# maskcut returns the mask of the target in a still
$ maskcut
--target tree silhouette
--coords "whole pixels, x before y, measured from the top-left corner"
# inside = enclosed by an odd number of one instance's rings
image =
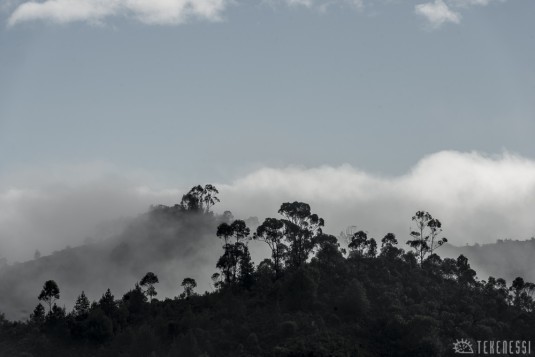
[[[383,248],[386,246],[394,246],[398,244],[398,242],[394,234],[392,233],[387,233],[383,239],[381,241],[381,248]]]
[[[184,195],[182,197],[180,205],[184,210],[189,211],[201,211],[203,207],[202,196],[203,188],[199,185],[193,187]]]
[[[157,295],[157,293],[154,286],[155,284],[159,283],[158,277],[153,273],[152,272],[148,272],[141,280],[139,284],[141,286],[145,288],[146,288],[145,293],[149,298],[149,299],[152,303],[153,298]]]
[[[271,251],[273,266],[275,273],[275,278],[278,279],[281,275],[283,267],[283,263],[288,250],[288,248],[283,242],[285,231],[285,225],[282,220],[273,218],[266,218],[262,224],[256,228],[256,232],[253,236],[253,240],[258,240],[266,243],[269,247]]]
[[[199,211],[207,214],[210,212],[210,208],[220,201],[217,195],[219,192],[216,187],[210,184],[208,184],[203,187],[199,185],[192,187],[189,192],[182,196],[180,205],[184,210],[189,211]]]
[[[365,255],[370,243],[367,233],[361,230],[353,234],[348,245],[348,248],[357,255],[361,257]]]
[[[412,217],[412,221],[416,224],[416,228],[409,233],[413,239],[406,242],[408,245],[415,250],[419,264],[422,265],[422,263],[425,259],[427,255],[433,254],[436,249],[446,243],[447,239],[443,237],[441,238],[438,237],[442,231],[441,226],[441,222],[437,219],[433,218],[430,213],[423,211],[419,211]]]
[[[98,303],[99,306],[108,317],[110,317],[114,315],[117,309],[117,305],[115,301],[115,299],[110,290],[109,288],[101,298]]]
[[[248,289],[253,285],[254,281],[254,265],[251,258],[247,245],[243,245],[239,261],[239,274],[238,279],[241,286]]]
[[[210,208],[216,204],[214,203],[220,202],[219,198],[215,195],[219,194],[219,192],[216,188],[216,187],[210,184],[206,184],[203,190],[202,196],[202,200],[204,204],[204,209],[206,214],[210,212]]]
[[[389,260],[394,259],[398,257],[404,253],[402,249],[395,247],[398,243],[396,236],[392,233],[388,233],[381,239],[381,249],[380,256]]]
[[[195,279],[191,278],[188,277],[183,280],[181,285],[184,289],[184,292],[179,296],[182,298],[189,298],[195,294],[194,290],[197,285]]]
[[[56,282],[52,280],[47,280],[49,281],[46,281],[38,297],[38,300],[43,301],[48,305],[49,309],[49,313],[51,313],[54,302],[60,298],[60,291],[58,286]]]
[[[73,310],[75,317],[80,318],[84,318],[88,315],[90,307],[90,303],[84,291],[83,291],[77,299]]]
[[[38,325],[42,324],[45,320],[45,310],[42,304],[40,302],[35,308],[33,312],[30,316],[30,321]]]
[[[311,213],[310,206],[306,203],[296,201],[292,203],[287,202],[282,204],[278,212],[284,217],[283,222],[285,226],[285,238],[288,242],[289,249],[288,254],[288,264],[293,267],[298,267],[306,262],[310,254],[317,245],[316,236],[322,233],[322,228],[324,225],[324,220],[317,215]]]
[[[223,248],[224,252],[217,262],[216,267],[220,269],[224,273],[225,283],[232,284],[237,281],[241,262],[248,251],[246,244],[244,243],[250,234],[250,229],[248,228],[243,220],[235,220],[232,224],[222,223],[218,226],[216,235],[224,240]],[[230,242],[233,237],[235,242]]]

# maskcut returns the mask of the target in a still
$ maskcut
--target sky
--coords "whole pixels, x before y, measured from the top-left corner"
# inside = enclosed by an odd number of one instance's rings
[[[329,0],[50,0],[40,1],[0,0],[0,255],[15,260],[28,259],[36,248],[45,253],[99,234],[95,227],[143,212],[151,204],[176,202],[181,194],[195,183],[215,183],[221,188],[222,206],[244,216],[275,216],[279,203],[298,199],[314,203],[319,214],[330,219],[332,233],[354,224],[380,235],[391,229],[401,236],[409,230],[411,213],[424,208],[448,223],[453,243],[488,242],[507,237],[526,239],[535,235],[535,140],[535,27],[533,20],[535,2],[527,0]]]

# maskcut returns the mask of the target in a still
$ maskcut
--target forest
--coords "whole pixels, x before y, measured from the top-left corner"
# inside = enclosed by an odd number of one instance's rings
[[[35,308],[25,319],[11,320],[0,313],[0,356],[129,356],[142,357],[193,356],[197,357],[250,356],[452,356],[457,354],[452,347],[455,341],[502,340],[530,341],[535,335],[535,284],[518,277],[509,282],[497,276],[480,281],[466,256],[442,259],[439,254],[448,240],[442,235],[442,222],[424,210],[407,219],[412,227],[408,238],[385,232],[383,237],[373,238],[364,230],[348,232],[341,238],[323,232],[325,222],[305,202],[284,202],[273,216],[253,228],[227,211],[220,215],[214,213],[213,208],[219,201],[217,188],[212,185],[194,186],[175,206],[154,205],[147,214],[153,224],[170,221],[186,226],[200,226],[211,231],[220,244],[219,258],[213,262],[212,291],[197,292],[197,281],[191,275],[175,283],[179,292],[172,298],[158,298],[158,286],[163,274],[152,270],[150,263],[129,291],[103,291],[99,300],[91,301],[84,290],[80,291],[72,309],[67,310],[62,302],[62,287],[53,275],[42,281],[42,289],[34,291]],[[251,242],[264,243],[270,254],[257,262],[251,258]],[[125,259],[120,250],[129,247],[119,244],[112,254],[115,260]],[[533,355],[533,350],[521,354]]]

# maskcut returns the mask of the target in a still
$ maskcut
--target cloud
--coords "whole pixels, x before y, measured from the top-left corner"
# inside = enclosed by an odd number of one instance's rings
[[[393,177],[383,177],[345,165],[337,167],[324,166],[315,168],[292,167],[282,168],[262,168],[228,183],[213,182],[220,190],[221,203],[215,209],[220,212],[231,210],[236,217],[276,217],[281,202],[299,200],[310,203],[313,211],[325,218],[328,232],[337,234],[351,224],[379,239],[388,232],[394,232],[402,243],[407,239],[410,226],[410,217],[418,210],[426,210],[442,221],[445,235],[453,244],[487,243],[506,238],[527,239],[535,234],[535,161],[508,153],[497,156],[486,156],[481,154],[444,151],[424,157],[405,175]],[[68,245],[78,245],[88,236],[100,238],[113,233],[116,221],[125,223],[123,217],[134,216],[145,211],[152,204],[174,204],[188,187],[164,189],[149,175],[120,170],[112,165],[92,164],[73,169],[55,169],[56,175],[49,178],[50,168],[0,178],[0,197],[0,256],[9,256],[11,261],[30,258],[36,248],[44,254]],[[87,175],[74,172],[93,172],[92,176],[81,179]]]
[[[350,6],[360,10],[364,7],[364,0],[270,0],[270,2],[274,4],[279,3],[283,3],[291,7],[303,7],[320,10],[321,12],[326,11],[329,7],[337,5],[346,6]]]
[[[444,1],[440,0],[436,0],[432,3],[428,3],[416,5],[415,10],[416,14],[423,16],[428,20],[432,27],[437,28],[448,22],[458,24],[461,20],[461,16],[459,13],[452,11]]]
[[[426,18],[430,25],[434,28],[438,28],[446,23],[453,23],[457,24],[461,22],[461,14],[457,11],[451,9],[462,10],[475,6],[484,6],[488,5],[492,2],[505,2],[508,0],[436,0],[432,2],[415,5],[415,13]]]
[[[101,24],[111,18],[127,18],[151,25],[174,25],[186,23],[193,20],[220,21],[225,11],[231,5],[239,5],[246,2],[242,0],[46,0],[42,1],[32,0],[0,0],[0,11],[9,12],[8,26],[13,26],[21,23],[35,21],[44,21],[56,24],[66,24],[76,22],[85,22],[91,24]],[[461,23],[461,11],[474,6],[485,6],[493,2],[503,2],[507,0],[434,0],[434,1],[415,5],[414,10],[417,15],[425,17],[433,28],[438,28],[447,23]],[[375,6],[371,1],[359,0],[258,0],[260,3],[293,8],[303,8],[316,10],[322,13],[333,7],[348,7],[361,11]],[[381,3],[388,5],[392,1],[385,1]]]
[[[241,215],[246,213],[261,216],[275,216],[279,204],[284,201],[301,200],[310,203],[315,211],[326,219],[328,229],[335,234],[350,225],[355,225],[380,238],[389,231],[401,236],[401,241],[408,237],[411,216],[418,210],[427,210],[443,222],[445,235],[455,244],[495,242],[499,238],[509,238],[527,239],[535,234],[535,223],[531,218],[535,209],[535,162],[516,155],[506,153],[497,157],[490,157],[477,153],[462,153],[451,151],[444,151],[425,157],[406,175],[390,178],[382,177],[361,171],[347,165],[339,167],[264,169],[255,172],[223,188],[222,202],[229,208]]]
[[[8,20],[8,25],[12,26],[20,23],[38,20],[61,24],[76,22],[101,23],[108,17],[125,17],[134,18],[146,24],[168,25],[181,24],[193,19],[216,21],[220,20],[222,14],[231,0],[98,0],[47,0],[43,2],[27,1],[18,5],[12,13]]]

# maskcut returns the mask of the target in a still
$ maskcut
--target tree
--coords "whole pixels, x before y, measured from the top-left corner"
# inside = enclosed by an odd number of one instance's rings
[[[60,297],[60,291],[58,286],[56,282],[52,280],[47,280],[44,285],[43,288],[38,297],[38,300],[43,301],[48,304],[49,310],[49,314],[52,310],[52,307],[55,301],[59,299]]]
[[[37,260],[41,258],[41,254],[39,250],[36,249],[34,253],[34,260]]]
[[[240,255],[239,266],[239,274],[238,279],[241,286],[247,289],[250,289],[254,282],[254,265],[251,258],[247,245],[243,245],[242,250]]]
[[[204,204],[205,213],[209,213],[210,212],[210,208],[216,204],[214,203],[220,202],[219,198],[215,195],[219,194],[219,192],[216,188],[216,187],[210,184],[206,184],[203,190],[202,197],[202,201]]]
[[[381,241],[381,248],[383,248],[387,246],[390,247],[394,246],[398,244],[398,242],[394,234],[392,233],[387,233],[383,239]]]
[[[272,255],[273,267],[275,274],[275,279],[278,279],[281,275],[283,267],[283,263],[288,250],[288,248],[283,242],[285,230],[285,226],[283,220],[272,218],[266,218],[262,224],[258,226],[256,232],[253,236],[253,239],[265,242],[271,250]]]
[[[244,242],[248,238],[250,231],[243,220],[235,220],[232,224],[222,223],[218,226],[216,235],[220,238],[224,238],[223,250],[224,248],[224,253],[219,259],[216,265],[223,272],[226,283],[235,283],[241,266],[240,262],[245,259],[246,251],[248,255],[248,249]],[[235,238],[235,242],[231,243],[231,238]]]
[[[384,257],[388,259],[394,259],[398,257],[404,253],[402,249],[395,247],[398,243],[396,236],[392,233],[388,233],[381,239],[381,251],[380,256]]]
[[[525,282],[523,278],[517,277],[512,283],[511,288],[510,286],[509,291],[513,292],[513,297],[512,302],[515,307],[528,311],[533,311],[535,307],[534,305],[532,296],[535,291],[535,284],[529,282]]]
[[[472,270],[467,258],[464,255],[460,255],[457,259],[456,263],[457,273],[458,282],[462,285],[471,285],[475,283],[476,272],[473,269]]]
[[[370,238],[368,241],[368,249],[366,253],[366,256],[370,258],[375,258],[377,254],[377,243],[375,239],[374,238]]]
[[[189,298],[195,294],[194,290],[197,285],[195,279],[191,278],[188,277],[183,280],[181,286],[184,288],[184,292],[179,296],[182,298]]]
[[[299,267],[307,261],[310,254],[317,246],[317,242],[316,237],[323,232],[321,228],[324,226],[324,220],[316,214],[312,214],[310,206],[306,203],[296,201],[292,203],[287,202],[282,204],[278,212],[284,217],[283,222],[285,226],[285,238],[288,243],[289,251],[288,250],[287,260],[290,266],[295,267]]]
[[[117,305],[113,296],[109,288],[108,288],[99,301],[98,305],[107,316],[109,317],[113,316],[117,309]]]
[[[198,185],[193,187],[184,195],[182,197],[180,205],[184,210],[189,211],[201,211],[203,203],[202,200],[202,194],[203,190],[202,186]]]
[[[348,245],[349,250],[353,252],[354,252],[359,256],[364,256],[370,242],[368,239],[367,233],[361,230],[353,234]]]
[[[40,302],[35,308],[33,312],[30,316],[30,321],[35,324],[39,325],[43,323],[45,320],[45,310],[42,304]]]
[[[90,304],[89,300],[85,294],[83,290],[81,294],[77,299],[73,311],[76,318],[84,319],[88,315],[90,308]]]
[[[148,296],[150,301],[152,302],[153,298],[157,295],[157,293],[154,286],[155,284],[159,283],[158,277],[153,273],[152,272],[148,272],[141,280],[139,284],[141,286],[147,289],[143,292]]]
[[[217,195],[219,192],[216,187],[210,184],[208,184],[203,187],[199,185],[192,187],[182,198],[180,205],[184,210],[191,211],[199,211],[207,214],[210,212],[210,208],[220,201]]]
[[[217,273],[212,274],[211,279],[213,283],[214,287],[216,290],[220,289],[223,283],[220,274],[216,272]]]
[[[412,217],[412,221],[416,224],[416,228],[410,232],[410,236],[414,239],[407,241],[407,244],[414,249],[420,266],[421,266],[427,255],[433,254],[435,250],[448,241],[445,237],[440,238],[438,237],[442,231],[441,226],[441,222],[437,219],[433,218],[430,213],[423,211],[419,211]]]

